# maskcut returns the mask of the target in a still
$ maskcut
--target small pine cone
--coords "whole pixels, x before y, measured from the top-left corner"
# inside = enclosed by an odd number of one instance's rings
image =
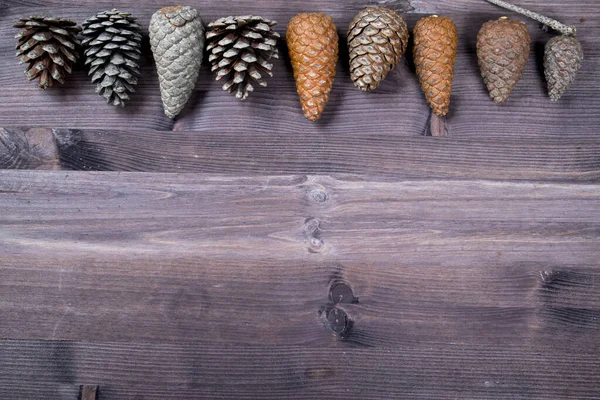
[[[574,36],[561,35],[553,38],[546,44],[544,60],[545,74],[548,85],[549,95],[552,101],[558,101],[574,80],[581,66],[584,57],[582,45]]]
[[[328,100],[336,73],[336,65],[338,58],[338,37],[336,27],[331,17],[322,13],[303,13],[292,18],[288,26],[287,35],[287,42],[298,93],[305,117],[313,122],[320,118]]]
[[[409,35],[406,23],[399,12],[385,7],[368,7],[359,12],[355,17],[348,30],[348,45],[350,53],[350,73],[356,87],[363,91],[371,91],[377,88],[390,72],[401,60],[407,48]]]
[[[86,58],[85,64],[89,66],[89,75],[92,75],[92,83],[97,83],[96,92],[105,98],[107,102],[117,106],[125,107],[125,100],[129,99],[128,93],[133,93],[140,73],[140,69],[137,63],[141,55],[141,45],[142,37],[140,27],[131,14],[112,9],[112,10],[99,13],[83,23],[84,30],[82,44],[85,49],[84,54]]]
[[[173,6],[164,8],[153,14],[150,23],[149,31],[151,47],[157,67],[161,93],[165,113],[169,118],[173,118],[181,112],[190,98],[199,74],[199,70],[202,62],[204,45],[204,29],[198,11],[188,6]]]
[[[209,60],[212,65],[212,71],[217,72],[216,80],[227,79],[222,88],[230,93],[235,92],[238,99],[245,100],[254,89],[253,82],[266,88],[267,84],[262,78],[266,76],[272,77],[273,64],[269,62],[271,58],[278,58],[277,41],[281,36],[272,29],[277,23],[258,16],[231,16],[211,22],[206,37],[208,44],[207,49],[210,53]]]
[[[28,18],[23,18],[13,27],[24,29],[14,37],[19,40],[16,47],[18,51],[16,55],[20,58],[20,64],[29,63],[29,67],[25,70],[25,74],[30,81],[39,78],[39,87],[43,89],[54,86],[54,82],[64,83],[65,78],[72,73],[72,67],[78,61],[81,45],[76,36],[81,31],[76,22],[68,19],[40,16],[32,16]]]
[[[448,113],[450,102],[458,42],[458,33],[454,23],[449,17],[433,15],[419,20],[414,29],[414,57],[417,75],[426,98],[435,115],[443,116]]]
[[[512,20],[502,16],[500,19],[486,22],[482,27],[477,38],[477,52],[481,74],[491,97],[498,103],[504,102],[509,96],[514,87],[520,79],[529,55],[531,39],[526,25],[520,21]]]

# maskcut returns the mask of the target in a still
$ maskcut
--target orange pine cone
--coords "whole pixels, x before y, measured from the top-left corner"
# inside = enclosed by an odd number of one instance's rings
[[[324,13],[306,13],[295,16],[289,23],[287,33],[287,42],[297,88],[304,115],[311,121],[317,121],[321,116],[329,97],[336,72],[336,65],[338,58],[338,40],[337,30],[332,18]]]
[[[443,116],[448,113],[454,72],[454,65],[457,53],[458,37],[456,26],[450,18],[433,15],[419,20],[414,29],[414,59],[417,73],[422,89],[429,104],[436,115]]]

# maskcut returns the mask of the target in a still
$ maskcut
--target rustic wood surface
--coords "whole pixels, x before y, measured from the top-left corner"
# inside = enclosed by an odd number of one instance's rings
[[[214,398],[217,393],[227,398],[281,398],[284,391],[291,398],[357,397],[379,399],[407,396],[413,398],[596,398],[600,393],[593,377],[599,373],[600,303],[598,253],[600,246],[600,186],[593,184],[527,183],[456,181],[365,181],[353,176],[274,176],[250,178],[189,174],[30,172],[0,171],[2,296],[0,338],[17,338],[1,345],[7,376],[0,384],[0,390],[27,393],[30,374],[45,377],[45,390],[72,391],[71,383],[93,382],[102,386],[102,398]],[[346,313],[352,326],[336,337],[327,318],[334,308]]]
[[[302,117],[287,56],[275,63],[275,77],[243,103],[222,91],[205,64],[191,103],[174,122],[163,115],[155,70],[146,37],[141,84],[125,110],[104,105],[80,64],[68,83],[44,92],[25,79],[14,55],[13,23],[24,15],[50,13],[82,21],[97,12],[116,6],[134,12],[144,27],[163,1],[0,0],[0,235],[0,400],[73,399],[97,396],[98,400],[147,399],[506,399],[600,399],[600,153],[600,11],[594,2],[523,0],[514,2],[576,26],[587,56],[577,82],[559,103],[551,103],[545,92],[541,61],[544,45],[553,35],[527,20],[534,47],[524,75],[507,104],[495,105],[489,98],[477,70],[474,39],[483,21],[510,14],[482,0],[401,0],[361,1],[287,0],[220,2],[190,0],[207,22],[231,14],[258,14],[277,21],[280,34],[295,13],[318,10],[332,14],[340,32],[341,57],[332,97],[321,122],[311,124]],[[354,88],[349,78],[345,30],[358,9],[377,3],[404,11],[410,29],[422,15],[437,13],[454,18],[461,38],[450,115],[442,125],[434,121],[417,84],[410,56],[375,93],[363,94]],[[425,137],[443,132],[449,137]]]

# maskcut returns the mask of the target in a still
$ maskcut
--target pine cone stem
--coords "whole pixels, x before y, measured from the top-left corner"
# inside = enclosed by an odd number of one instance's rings
[[[576,27],[563,24],[558,21],[515,5],[509,3],[502,0],[485,0],[490,3],[520,14],[539,22],[551,28],[556,31],[560,32],[561,34],[575,36],[576,34]]]

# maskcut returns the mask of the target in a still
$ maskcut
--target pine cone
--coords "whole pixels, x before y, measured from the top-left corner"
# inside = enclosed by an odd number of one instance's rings
[[[545,74],[548,85],[549,95],[552,101],[558,101],[574,80],[581,66],[584,57],[582,45],[575,37],[563,35],[552,38],[546,45],[544,60]]]
[[[198,11],[188,6],[173,6],[164,8],[154,13],[151,19],[149,30],[151,47],[157,67],[161,92],[165,114],[172,119],[179,114],[185,106],[192,94],[198,77],[203,55],[204,41],[204,29]]]
[[[297,88],[304,114],[310,121],[315,121],[320,118],[328,100],[336,73],[336,65],[338,58],[338,38],[336,26],[330,16],[320,13],[305,13],[295,16],[289,23],[287,33],[287,42]]]
[[[53,86],[55,81],[62,84],[67,76],[72,73],[72,67],[78,60],[81,45],[76,36],[81,31],[76,22],[68,19],[40,16],[32,16],[28,18],[22,18],[14,27],[24,29],[14,37],[19,40],[16,47],[18,51],[16,56],[20,58],[20,64],[29,63],[29,67],[25,70],[25,74],[30,81],[39,77],[39,87],[43,89]]]
[[[245,100],[254,89],[252,82],[256,82],[261,86],[268,86],[262,78],[266,75],[272,77],[273,64],[268,61],[272,58],[278,58],[277,41],[280,35],[272,29],[277,23],[258,16],[231,16],[214,21],[209,24],[209,30],[206,35],[208,43],[207,50],[211,52],[209,60],[212,64],[212,71],[217,72],[216,81],[226,77],[227,82],[223,85],[223,89],[231,93],[235,92],[238,99]]]
[[[368,7],[359,12],[355,17],[348,30],[348,45],[350,53],[350,67],[351,77],[356,87],[363,91],[375,90],[393,68],[399,63],[407,48],[409,33],[405,22],[400,13],[385,7]]]
[[[520,21],[512,20],[502,16],[500,19],[484,23],[478,35],[477,42],[477,52],[481,74],[491,97],[498,103],[504,102],[509,96],[514,87],[519,80],[526,65],[530,49],[531,39],[526,25]]]
[[[84,30],[82,44],[85,49],[84,54],[86,58],[85,64],[90,66],[89,73],[92,77],[92,83],[97,83],[96,92],[105,98],[107,102],[117,106],[125,107],[125,100],[129,99],[128,93],[133,93],[140,72],[140,68],[136,61],[140,59],[142,38],[140,27],[131,14],[114,9],[99,13],[83,23]]]
[[[449,17],[433,15],[419,20],[414,29],[414,57],[417,75],[426,98],[435,115],[443,116],[447,114],[449,109],[454,71],[458,42],[458,33],[454,23]]]

